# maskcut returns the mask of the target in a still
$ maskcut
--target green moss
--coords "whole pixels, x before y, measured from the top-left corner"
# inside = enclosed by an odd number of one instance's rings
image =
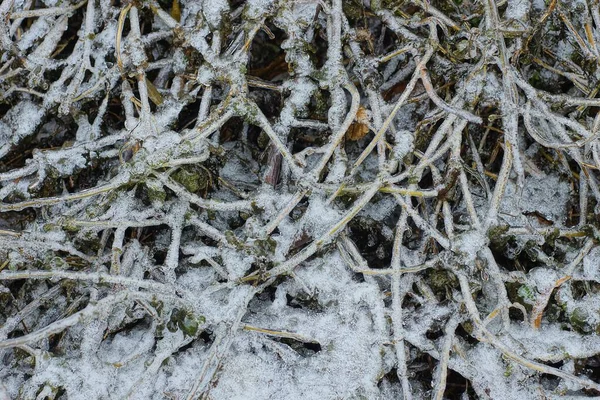
[[[555,247],[555,243],[556,241],[560,236],[560,229],[556,228],[553,230],[545,236],[545,244],[552,247]]]
[[[173,179],[185,187],[188,191],[192,193],[196,193],[207,188],[210,182],[210,178],[207,171],[190,168],[182,168],[172,175]]]
[[[513,372],[513,364],[510,362],[508,362],[506,366],[505,373],[504,371],[504,376],[507,377],[511,376]]]
[[[471,335],[473,334],[474,329],[473,325],[471,321],[466,321],[462,323],[462,326],[465,331],[466,332]]]
[[[534,303],[536,299],[536,290],[531,287],[527,285],[522,285],[517,289],[517,294],[521,301],[525,303],[530,305]]]
[[[413,175],[408,178],[408,183],[411,185],[415,185],[419,183],[419,179],[418,177]]]
[[[257,139],[258,147],[263,150],[266,149],[270,142],[270,139],[267,134],[263,131],[261,131]]]
[[[260,111],[258,107],[255,103],[249,102],[235,102],[231,105],[237,115],[243,116],[244,120],[250,124],[259,125],[258,120],[259,113]]]
[[[439,298],[451,298],[452,289],[458,287],[458,280],[455,275],[450,272],[446,270],[430,270],[427,281],[434,292]]]
[[[253,212],[257,214],[261,213],[265,210],[257,204],[256,201],[253,200],[250,205],[252,209]]]
[[[195,337],[199,333],[199,329],[201,325],[205,323],[205,316],[197,316],[190,311],[174,308],[172,312],[169,320],[166,325],[167,329],[171,332],[175,332],[180,329],[184,334],[191,337]]]
[[[343,5],[343,11],[346,16],[353,25],[359,20],[363,18],[364,13],[364,9],[362,5],[358,3],[354,0],[347,0],[342,3]]]
[[[581,333],[589,333],[592,331],[592,327],[589,322],[590,318],[589,311],[582,307],[576,307],[573,311],[569,316],[569,321],[573,328]]]
[[[147,191],[147,195],[150,201],[153,203],[158,202],[163,204],[166,199],[166,192],[162,186],[163,185],[146,182]]]
[[[539,72],[538,71],[534,71],[530,76],[529,81],[529,83],[533,86],[538,88],[542,86],[543,81],[541,76]]]
[[[255,250],[257,250],[256,254],[259,256],[265,256],[272,255],[275,251],[277,247],[277,242],[270,237],[265,238],[267,239],[261,240],[255,240],[254,245]]]
[[[207,218],[210,221],[214,221],[216,219],[217,215],[216,211],[212,210],[206,210]]]
[[[233,231],[229,230],[225,232],[225,237],[228,243],[234,246],[239,249],[243,248],[244,244],[237,238]]]
[[[505,234],[509,229],[509,225],[498,225],[490,228],[487,233],[488,238],[491,246],[495,249],[505,249],[507,245],[513,237]]]
[[[74,224],[70,221],[64,221],[66,222],[62,225],[62,229],[67,232],[73,233],[78,232],[80,228],[76,225]]]

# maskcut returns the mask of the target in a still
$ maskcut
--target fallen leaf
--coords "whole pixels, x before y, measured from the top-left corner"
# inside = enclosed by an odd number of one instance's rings
[[[363,138],[369,131],[368,122],[369,124],[369,116],[367,110],[363,107],[359,105],[355,118],[355,122],[351,124],[346,134],[346,138],[351,141],[357,141]]]

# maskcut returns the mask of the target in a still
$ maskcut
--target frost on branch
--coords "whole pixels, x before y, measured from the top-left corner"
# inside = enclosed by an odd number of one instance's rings
[[[600,18],[598,1],[536,1],[236,0],[60,1],[0,0],[0,399],[390,399],[535,399],[600,396],[600,254],[599,237],[600,99]]]

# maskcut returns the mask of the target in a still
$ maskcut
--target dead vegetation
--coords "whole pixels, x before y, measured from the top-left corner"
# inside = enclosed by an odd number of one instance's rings
[[[538,399],[600,395],[600,236],[598,170],[600,163],[600,17],[598,0],[499,0],[399,1],[235,0],[61,1],[1,0],[0,13],[0,399],[108,399],[423,398]]]

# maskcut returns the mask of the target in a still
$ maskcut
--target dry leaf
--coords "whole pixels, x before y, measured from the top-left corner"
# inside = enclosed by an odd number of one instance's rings
[[[163,102],[163,97],[153,83],[147,78],[146,79],[146,84],[147,88],[148,96],[153,103],[158,106],[162,104]]]
[[[172,18],[176,20],[178,22],[180,22],[181,15],[181,11],[180,7],[179,0],[173,0],[172,4],[171,13],[170,13]]]
[[[359,105],[355,118],[355,122],[351,124],[346,134],[346,138],[351,141],[357,141],[363,138],[369,131],[368,122],[369,124],[369,116],[367,110],[363,107]]]
[[[370,119],[368,110],[362,106],[359,106],[355,118],[355,120],[359,123],[367,125],[369,124],[369,119]]]

